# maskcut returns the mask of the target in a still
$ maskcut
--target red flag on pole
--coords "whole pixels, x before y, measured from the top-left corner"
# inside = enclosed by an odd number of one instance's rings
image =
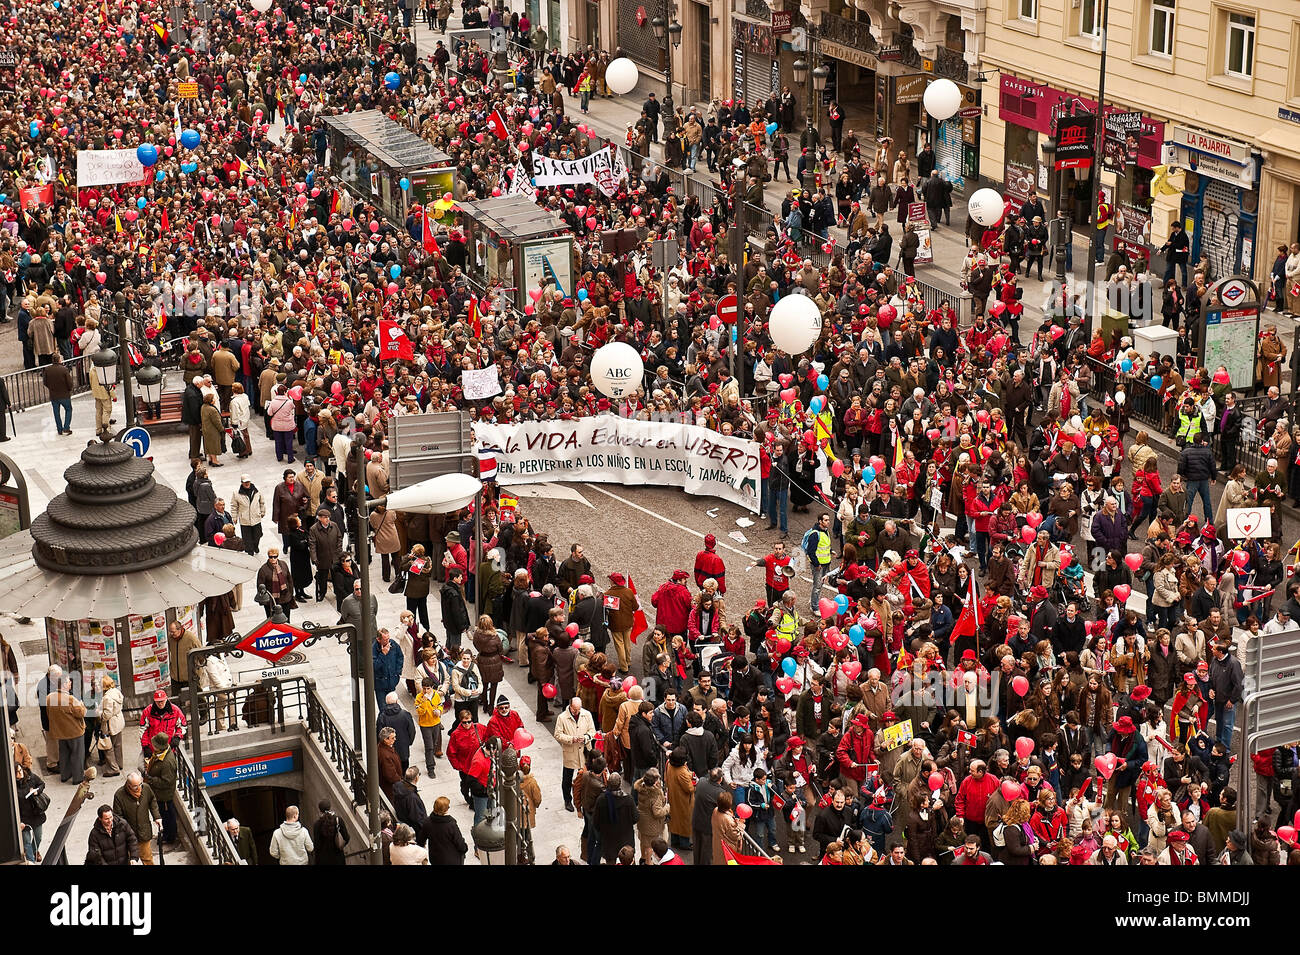
[[[379,325],[380,351],[380,360],[414,360],[414,349],[411,342],[395,320],[381,319]]]
[[[481,317],[478,300],[476,296],[471,296],[468,305],[468,323],[476,340],[482,339],[482,332]]]
[[[508,138],[509,134],[505,123],[498,110],[493,110],[489,115],[487,121],[488,129],[499,139],[504,140]]]
[[[971,577],[968,597],[951,633],[953,637],[976,637],[982,622],[980,618],[980,610],[975,591],[975,583],[973,576]]]
[[[439,252],[439,247],[433,232],[429,214],[427,208],[423,211],[422,234],[422,244],[425,252],[429,254],[435,254]]]

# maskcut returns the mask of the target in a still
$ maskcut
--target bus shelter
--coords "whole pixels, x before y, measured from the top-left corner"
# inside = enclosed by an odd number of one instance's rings
[[[398,223],[404,222],[410,205],[417,203],[426,208],[454,189],[455,167],[451,158],[405,126],[375,109],[324,117],[323,121],[328,130],[329,168],[355,195],[380,207],[386,217]],[[403,178],[409,182],[409,190],[400,188]]]
[[[484,289],[499,288],[507,292],[517,308],[523,309],[539,291],[555,286],[567,295],[573,295],[573,237],[566,222],[524,195],[492,197],[481,201],[460,203],[459,208],[471,250],[466,268],[470,281]]]

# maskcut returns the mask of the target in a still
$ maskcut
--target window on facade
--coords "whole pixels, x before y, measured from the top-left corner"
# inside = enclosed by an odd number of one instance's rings
[[[1020,19],[1030,21],[1036,21],[1038,12],[1037,8],[1038,0],[1017,0],[1018,6],[1018,14]]]
[[[1255,20],[1253,16],[1235,13],[1229,13],[1227,25],[1225,73],[1230,76],[1248,78],[1253,77],[1255,33]]]
[[[1151,0],[1150,32],[1149,41],[1149,53],[1154,56],[1171,57],[1173,50],[1173,42],[1176,0]]]
[[[1081,0],[1079,7],[1079,35],[1090,37],[1100,37],[1101,31],[1101,17],[1103,0]]]

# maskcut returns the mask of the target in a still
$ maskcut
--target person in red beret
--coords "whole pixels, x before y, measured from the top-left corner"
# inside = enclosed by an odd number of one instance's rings
[[[722,559],[716,552],[716,537],[710,533],[704,537],[704,549],[697,553],[694,566],[694,577],[697,587],[703,589],[706,579],[716,579],[718,594],[726,595],[725,565]]]
[[[1107,810],[1118,809],[1128,817],[1132,816],[1133,809],[1131,804],[1133,787],[1147,758],[1146,740],[1137,731],[1133,720],[1125,714],[1114,721],[1108,743],[1108,752],[1116,757],[1114,770],[1106,784],[1104,805]]]
[[[836,751],[836,758],[841,777],[846,781],[845,790],[854,797],[866,779],[868,764],[875,763],[874,735],[870,727],[869,716],[865,713],[859,713],[852,719],[848,731],[843,734]]]
[[[685,635],[692,606],[692,596],[684,582],[690,578],[688,572],[679,569],[673,572],[670,580],[662,584],[651,597],[651,603],[656,612],[656,625],[662,628],[668,637]]]

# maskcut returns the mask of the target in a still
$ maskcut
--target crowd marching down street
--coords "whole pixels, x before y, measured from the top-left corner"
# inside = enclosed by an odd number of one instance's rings
[[[917,282],[918,233],[906,206],[924,201],[932,227],[948,228],[954,192],[929,159],[853,134],[802,138],[797,190],[768,210],[762,185],[788,163],[794,109],[780,99],[679,107],[670,124],[652,95],[621,143],[633,158],[613,184],[531,185],[536,161],[579,159],[611,145],[583,121],[620,51],[557,52],[528,17],[467,3],[459,21],[508,29],[511,88],[478,44],[447,41],[421,56],[411,20],[446,31],[450,0],[383,6],[215,0],[208,20],[179,33],[157,7],[125,0],[82,3],[0,0],[0,17],[17,60],[0,116],[0,318],[17,321],[25,368],[43,368],[58,434],[71,434],[73,372],[127,323],[140,332],[131,357],[179,367],[192,473],[187,489],[203,544],[265,557],[256,579],[292,621],[328,600],[344,620],[362,616],[356,548],[372,547],[381,579],[406,601],[400,620],[382,620],[374,650],[387,861],[459,865],[470,848],[448,810],[455,786],[426,808],[415,782],[449,764],[477,823],[495,809],[493,749],[533,741],[501,688],[509,666],[526,666],[537,720],[553,729],[560,762],[524,755],[523,797],[530,820],[544,796],[571,811],[555,864],[1300,865],[1296,745],[1246,753],[1234,725],[1243,694],[1243,649],[1300,617],[1299,551],[1282,533],[1289,497],[1300,507],[1299,433],[1279,392],[1287,350],[1274,329],[1261,337],[1256,380],[1243,383],[1193,360],[1214,277],[1203,263],[1166,282],[1163,321],[1180,334],[1175,354],[1140,354],[1126,331],[1091,333],[1075,306],[1032,318],[1018,283],[1046,258],[1046,214],[1037,198],[985,228],[970,220],[961,272],[970,316]],[[369,530],[355,524],[353,439],[364,441],[369,495],[388,492],[390,423],[398,416],[459,409],[494,427],[605,417],[690,424],[753,443],[761,463],[756,515],[771,550],[746,569],[709,534],[666,580],[630,580],[628,566],[594,568],[581,539],[554,540],[507,480],[486,479],[481,515],[372,512]],[[127,776],[93,829],[86,862],[149,863],[152,817],[174,841],[175,756],[186,718],[163,691],[144,713],[143,775],[123,761],[121,698],[87,715],[78,688],[55,687],[45,701],[47,762],[74,784],[87,757]],[[396,222],[330,174],[325,118],[373,108],[451,156],[453,192]],[[568,287],[552,269],[518,310],[508,289],[469,281],[473,247],[461,203],[521,193],[561,219],[575,240]],[[295,808],[270,845],[280,863],[342,863],[327,811],[309,830]],[[139,149],[143,181],[75,188],[78,150]],[[644,365],[641,381],[613,395],[590,375],[593,354],[614,342],[631,346]],[[1237,460],[1243,400],[1258,388],[1266,465],[1254,474]],[[278,486],[219,480],[214,468],[274,452]],[[675,188],[667,172],[703,163],[719,177],[711,204]],[[502,393],[467,399],[461,372],[496,365]],[[27,747],[14,740],[20,798],[46,787]],[[41,799],[20,799],[30,861],[42,848]],[[1162,422],[1130,423],[1135,388],[1160,395]],[[1269,534],[1235,533],[1229,513],[1248,506],[1270,516]],[[235,629],[220,599],[202,608],[209,639]],[[109,428],[120,406],[95,382],[97,427]],[[1239,760],[1250,760],[1254,803],[1240,814]],[[736,600],[746,570],[763,579],[763,600]],[[679,239],[680,256],[657,269],[652,245]],[[605,235],[632,229],[632,251],[608,252]],[[733,260],[738,216],[750,242],[743,264]],[[1108,282],[1151,281],[1112,262]],[[737,296],[735,324],[719,320],[719,299]],[[223,686],[219,657],[201,680]]]

